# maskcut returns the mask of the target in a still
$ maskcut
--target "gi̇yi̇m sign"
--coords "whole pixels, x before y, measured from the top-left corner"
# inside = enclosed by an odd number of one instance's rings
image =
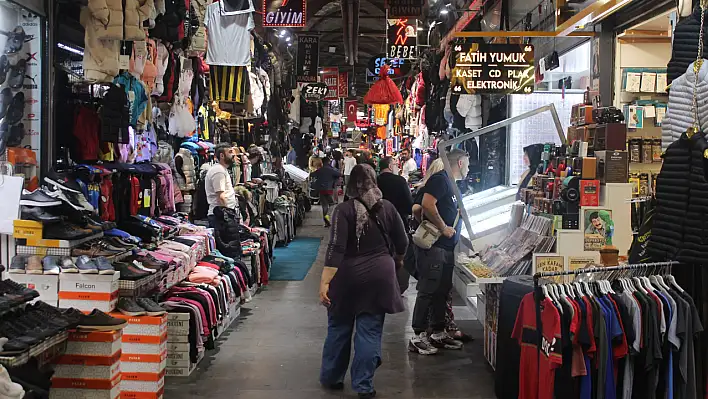
[[[301,28],[306,26],[306,0],[263,0],[263,27],[299,27]]]

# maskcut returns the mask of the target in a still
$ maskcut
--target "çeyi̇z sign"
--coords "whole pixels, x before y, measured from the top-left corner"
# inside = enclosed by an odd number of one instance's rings
[[[415,18],[420,17],[423,13],[423,0],[386,0],[385,4],[388,11],[389,18]]]
[[[328,91],[328,86],[324,83],[319,82],[317,83],[308,83],[303,86],[300,91],[303,98],[307,101],[320,101],[324,99]]]
[[[408,59],[413,59],[417,57],[417,34],[416,27],[406,19],[387,19],[387,52],[386,56],[393,59],[397,58]]]
[[[454,63],[452,71],[451,88],[453,94],[531,94],[534,89],[534,49],[532,45],[522,44],[496,44],[474,43],[453,44]]]
[[[318,78],[319,45],[319,37],[315,36],[309,36],[297,35],[297,53],[296,76],[296,80],[299,82],[317,82]]]
[[[306,0],[263,0],[263,27],[306,27]]]

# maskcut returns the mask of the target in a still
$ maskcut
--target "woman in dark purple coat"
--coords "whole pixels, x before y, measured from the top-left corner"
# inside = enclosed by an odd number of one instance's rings
[[[328,308],[328,333],[324,345],[320,381],[323,386],[332,389],[343,389],[343,383],[350,357],[352,336],[354,332],[354,358],[351,368],[352,386],[362,399],[376,396],[373,386],[374,372],[381,363],[381,341],[385,314],[394,314],[405,310],[396,276],[396,270],[400,266],[408,244],[408,238],[402,221],[396,209],[390,202],[383,200],[381,192],[378,188],[374,170],[368,164],[360,164],[353,169],[346,189],[349,200],[336,207],[334,211],[329,245],[320,288],[320,301]]]

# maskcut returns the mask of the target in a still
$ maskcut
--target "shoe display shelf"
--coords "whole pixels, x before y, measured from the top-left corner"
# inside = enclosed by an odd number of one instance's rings
[[[85,312],[89,312],[95,309],[108,313],[114,310],[119,296],[119,283],[120,273],[116,271],[114,274],[95,274],[63,273],[59,275],[59,308],[75,308]]]
[[[198,355],[196,364],[191,362],[190,354],[189,331],[190,313],[170,313],[167,315],[168,321],[168,346],[166,375],[174,377],[188,377],[195,369],[204,356],[204,347],[198,349]]]
[[[54,373],[52,377],[52,386],[49,392],[49,399],[117,399],[121,393],[122,347],[121,339],[124,333],[120,330],[113,331],[91,332],[70,332],[67,340],[65,353],[54,361]]]
[[[162,277],[162,272],[160,271],[153,274],[137,280],[119,280],[119,297],[141,297],[153,291],[157,288]]]
[[[167,365],[168,315],[154,316],[127,316],[117,312],[110,315],[125,320],[129,323],[123,330],[121,364],[121,391],[120,398],[125,399],[161,399],[164,392],[164,380]]]

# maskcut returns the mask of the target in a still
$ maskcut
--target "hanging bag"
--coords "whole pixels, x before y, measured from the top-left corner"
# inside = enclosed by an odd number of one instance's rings
[[[414,244],[420,248],[426,250],[430,249],[439,239],[442,235],[442,233],[430,220],[423,220],[418,227],[412,236]],[[458,223],[460,218],[460,213],[458,212],[452,227],[456,229]]]

